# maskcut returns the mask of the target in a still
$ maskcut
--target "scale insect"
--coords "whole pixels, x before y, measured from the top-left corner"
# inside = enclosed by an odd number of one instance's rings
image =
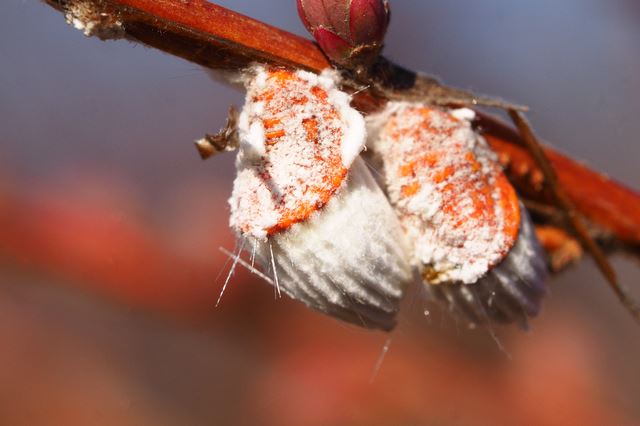
[[[257,66],[245,73],[247,92],[245,105],[238,119],[239,147],[236,163],[237,173],[230,201],[230,225],[245,246],[250,248],[264,270],[268,270],[277,289],[317,310],[365,327],[388,330],[393,328],[400,301],[411,276],[401,227],[388,201],[359,155],[366,141],[364,118],[349,105],[350,98],[336,88],[331,72],[320,76],[307,72]]]
[[[545,291],[546,267],[543,253],[535,235],[533,224],[487,143],[471,126],[476,113],[468,109],[445,110],[418,103],[400,102],[389,104],[384,111],[369,118],[372,153],[384,174],[384,183],[390,200],[411,244],[410,254],[418,274],[430,294],[476,324],[491,321],[506,323],[517,322],[526,328],[527,318],[538,314]]]

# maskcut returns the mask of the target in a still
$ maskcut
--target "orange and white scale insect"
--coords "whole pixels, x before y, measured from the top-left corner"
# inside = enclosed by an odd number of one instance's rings
[[[237,174],[230,200],[231,212],[230,224],[253,254],[273,278],[273,284],[290,296],[313,308],[346,321],[370,328],[393,329],[400,301],[411,278],[411,270],[400,225],[389,203],[359,155],[365,144],[366,131],[364,118],[349,105],[350,98],[336,88],[334,78],[328,74],[318,76],[309,72],[257,67],[249,71],[246,102],[238,121],[240,145],[236,162]]]
[[[412,260],[428,290],[434,296],[447,302],[453,310],[457,310],[476,324],[488,321],[526,323],[526,318],[537,314],[545,291],[544,282],[547,272],[545,257],[536,239],[532,222],[502,170],[497,158],[485,141],[471,126],[476,113],[468,109],[444,110],[417,103],[399,102],[389,104],[384,111],[368,118],[371,150],[383,172],[386,191],[409,240]]]
[[[238,122],[240,142],[233,192],[229,201],[231,208],[230,224],[241,239],[241,247],[247,248],[269,274],[276,288],[313,308],[333,316],[369,328],[392,329],[404,291],[418,277],[436,298],[443,300],[476,324],[491,320],[509,322],[524,320],[538,311],[546,267],[530,221],[484,140],[471,129],[472,110],[437,110],[420,104],[392,103],[386,110],[367,120],[349,105],[350,97],[338,89],[335,75],[256,66],[246,74],[247,97]],[[378,183],[359,155],[367,142],[384,175]]]

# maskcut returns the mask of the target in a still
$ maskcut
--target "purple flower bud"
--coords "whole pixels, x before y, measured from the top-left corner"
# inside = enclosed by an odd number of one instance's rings
[[[344,67],[352,69],[360,65],[370,65],[377,57],[382,45],[390,17],[388,0],[297,0],[298,12],[306,28],[314,37],[321,48],[331,61]]]

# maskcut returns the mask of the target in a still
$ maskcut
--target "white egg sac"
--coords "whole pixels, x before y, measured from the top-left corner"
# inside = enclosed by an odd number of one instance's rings
[[[350,98],[335,87],[335,80],[329,76],[277,68],[258,67],[250,71],[245,105],[239,119],[240,148],[236,163],[237,173],[230,202],[231,212],[230,224],[247,248],[252,249],[263,269],[281,291],[312,308],[360,326],[388,330],[394,327],[399,304],[412,273],[401,227],[387,199],[358,155],[365,145],[366,134],[364,118],[349,105]]]
[[[452,309],[462,313],[474,323],[493,321],[525,323],[527,317],[537,314],[544,291],[546,268],[543,254],[536,239],[531,221],[485,140],[470,126],[475,114],[470,109],[445,110],[414,103],[392,103],[381,114],[370,118],[371,148],[383,171],[384,186],[409,241],[412,261],[429,292],[448,303]]]

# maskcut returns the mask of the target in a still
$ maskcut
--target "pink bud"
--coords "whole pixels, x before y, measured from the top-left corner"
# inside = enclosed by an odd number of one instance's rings
[[[380,51],[389,21],[389,9],[388,0],[297,0],[298,12],[306,28],[314,37],[326,55],[334,62],[347,68],[354,68],[360,65],[370,65],[375,59]]]
[[[353,48],[350,44],[332,32],[322,27],[320,27],[313,32],[313,35],[323,52],[333,61],[340,64],[347,63],[349,62],[352,55]]]

